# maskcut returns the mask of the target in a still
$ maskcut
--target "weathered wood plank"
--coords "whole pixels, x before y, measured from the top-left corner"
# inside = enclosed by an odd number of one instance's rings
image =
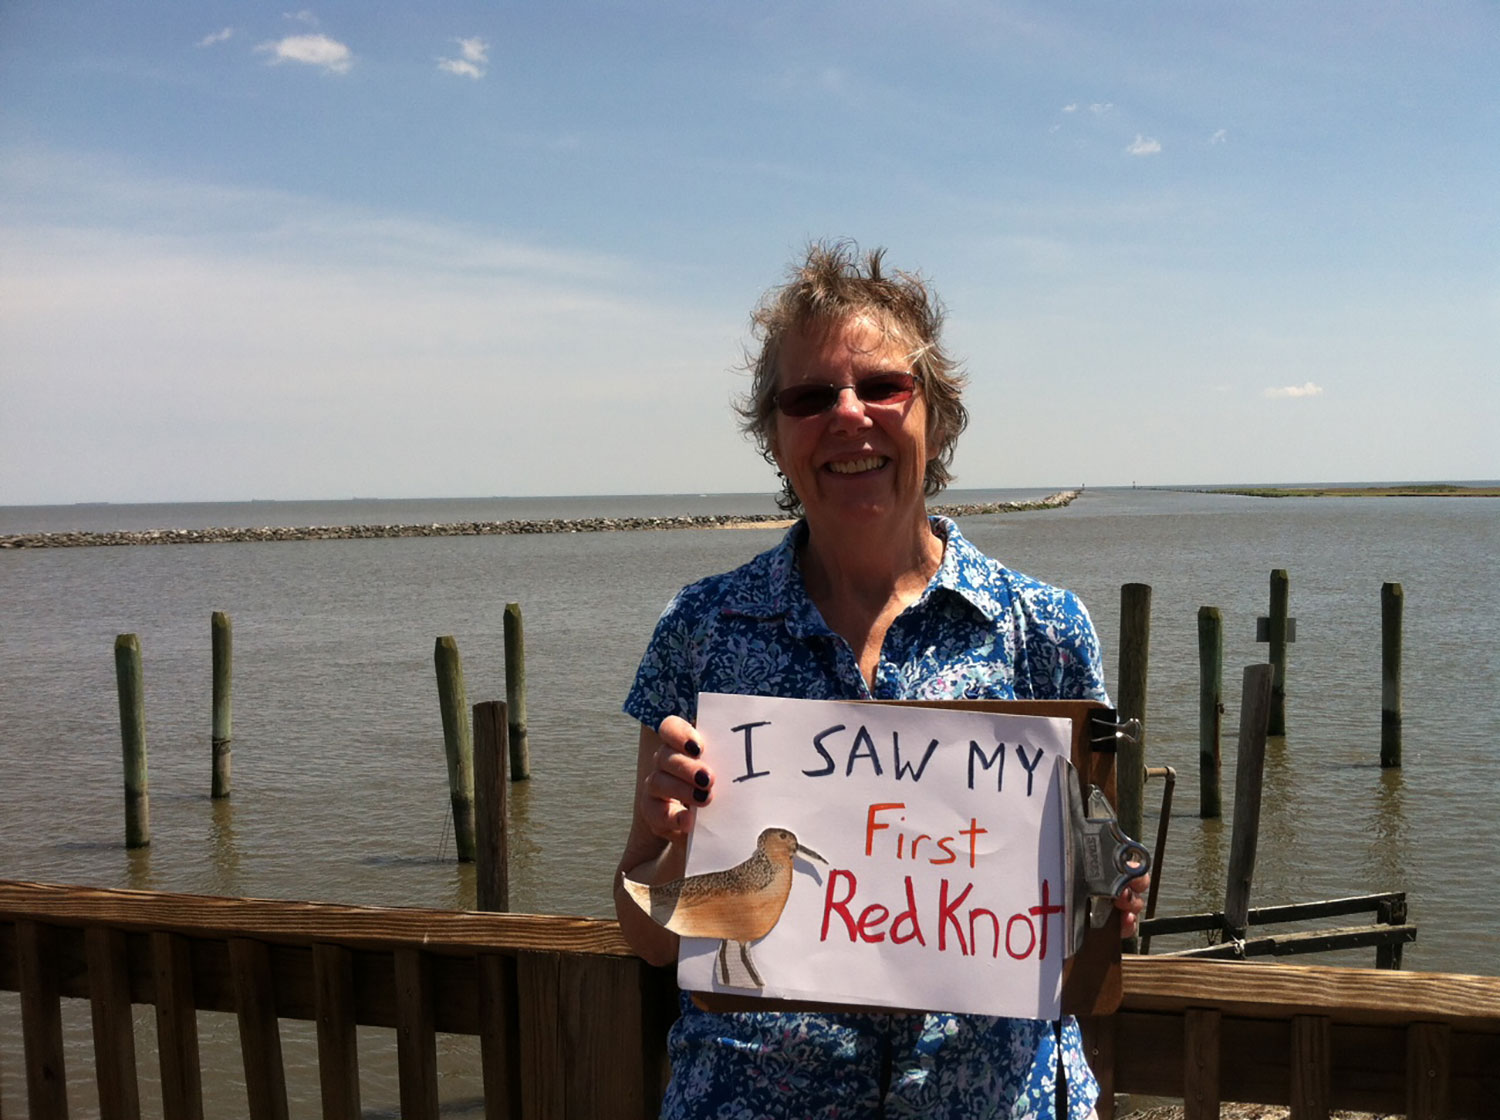
[[[1222,1098],[1220,1076],[1221,1054],[1221,1014],[1214,1008],[1189,1008],[1184,1012],[1182,1048],[1183,1059],[1182,1088],[1186,1120],[1217,1120]]]
[[[192,962],[188,940],[174,933],[156,932],[151,935],[159,1055],[164,1119],[169,1120],[203,1120],[201,1080]]]
[[[360,1120],[361,1109],[352,957],[348,950],[336,945],[318,944],[313,947],[315,1010],[318,1045],[320,1087],[324,1120]]]
[[[1268,956],[1287,956],[1364,948],[1386,949],[1416,940],[1417,928],[1411,925],[1374,924],[1368,926],[1310,930],[1277,934],[1156,954],[1160,957],[1180,959],[1240,960]]]
[[[380,950],[420,943],[426,952],[464,954],[497,948],[634,956],[614,921],[534,915],[371,907],[100,889],[0,880],[0,917],[17,916],[67,925],[104,924],[128,930],[171,931],[194,937],[250,937],[261,941],[308,945],[321,941]]]
[[[1294,1015],[1291,1020],[1291,1120],[1328,1120],[1330,1111],[1331,1053],[1329,1018],[1319,1015]]]
[[[21,920],[16,927],[16,952],[21,1004],[22,1030],[29,1115],[35,1120],[66,1120],[68,1110],[61,1019],[60,992],[56,961],[51,949],[51,932],[43,923]]]
[[[1359,913],[1382,914],[1385,908],[1400,904],[1404,915],[1405,892],[1383,892],[1373,894],[1251,908],[1247,913],[1250,928],[1260,925],[1300,921]],[[1142,923],[1142,930],[1155,936],[1175,933],[1223,929],[1226,922],[1223,911],[1196,914],[1176,915],[1148,919]],[[1381,918],[1382,921],[1405,921],[1404,916],[1400,918]]]
[[[101,1120],[139,1120],[140,1109],[126,939],[123,932],[105,927],[90,927],[85,936],[97,1085]]]
[[[1412,1023],[1407,1029],[1406,1078],[1406,1108],[1408,1120],[1444,1120],[1449,1114],[1448,1109],[1451,1068],[1451,1028],[1444,1024],[1428,1023]],[[1499,1107],[1500,1102],[1491,1102]]]
[[[402,948],[394,953],[397,1012],[397,1041],[401,1112],[403,1120],[438,1120],[439,1102],[436,1062],[436,1040],[432,987],[426,955],[416,948]]]
[[[253,1120],[288,1120],[288,1103],[278,1021],[275,1009],[274,980],[268,948],[264,943],[247,938],[234,938],[229,941],[230,967],[235,996],[250,1115]]]

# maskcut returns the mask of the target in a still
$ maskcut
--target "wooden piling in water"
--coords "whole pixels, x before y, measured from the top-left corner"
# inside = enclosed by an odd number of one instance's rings
[[[510,601],[504,611],[504,638],[506,698],[511,779],[516,781],[529,779],[530,775],[526,704],[526,680],[524,630],[520,603]]]
[[[1393,768],[1402,766],[1402,674],[1404,589],[1398,581],[1383,584],[1381,595],[1382,631],[1382,704],[1380,761],[1383,768]]]
[[[1146,707],[1150,622],[1151,586],[1131,582],[1121,587],[1119,684],[1115,700],[1118,718],[1122,723],[1134,719],[1140,721],[1141,731],[1135,738],[1120,737],[1116,762],[1117,803],[1116,810],[1120,826],[1131,838],[1140,839],[1143,834],[1143,804],[1144,800]]]
[[[117,637],[114,648],[120,713],[124,770],[126,848],[143,848],[150,844],[150,823],[142,661],[139,640],[135,634],[122,634]]]
[[[456,851],[459,862],[473,862],[475,841],[473,743],[461,660],[453,636],[436,638],[434,656],[450,789]]]
[[[1221,784],[1221,731],[1224,708],[1222,700],[1222,670],[1223,654],[1222,615],[1217,607],[1201,606],[1198,613],[1198,633],[1200,668],[1199,713],[1200,779],[1200,819],[1216,819],[1222,817]]]
[[[232,726],[232,621],[224,611],[214,611],[211,618],[212,670],[212,722],[211,726],[212,778],[211,796],[216,799],[228,797],[231,792],[232,755],[231,750]]]
[[[1238,742],[1234,814],[1224,912],[1226,924],[1243,937],[1248,926],[1249,904],[1256,858],[1268,721],[1272,704],[1274,671],[1270,664],[1250,665],[1244,670]]]
[[[1269,661],[1273,669],[1272,689],[1267,734],[1283,737],[1286,733],[1285,704],[1287,647],[1288,639],[1289,580],[1287,570],[1275,569],[1270,576],[1270,595],[1268,629]]]
[[[474,764],[476,824],[476,910],[506,913],[509,909],[508,884],[507,766],[507,705],[496,701],[486,701],[473,705]]]

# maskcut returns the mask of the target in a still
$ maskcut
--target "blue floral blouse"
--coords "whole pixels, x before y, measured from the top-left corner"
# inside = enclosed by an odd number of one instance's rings
[[[806,592],[795,558],[808,529],[799,521],[778,545],[735,570],[688,585],[667,605],[646,652],[623,710],[652,729],[671,714],[694,720],[700,691],[815,699],[1106,699],[1099,642],[1086,610],[1074,594],[1009,570],[970,545],[952,521],[934,517],[933,530],[946,542],[942,564],[919,599],[894,620],[883,643],[872,689],[866,685],[851,647],[825,624]],[[673,1074],[663,1107],[664,1118],[863,1117],[1053,1117],[1059,1056],[1066,1072],[1070,1120],[1087,1118],[1099,1093],[1075,1024],[948,1014],[707,1013],[685,1000],[668,1041]]]

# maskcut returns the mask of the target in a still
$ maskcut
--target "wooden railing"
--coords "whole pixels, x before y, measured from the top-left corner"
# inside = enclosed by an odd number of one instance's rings
[[[197,1011],[226,1011],[237,1015],[249,1114],[257,1118],[289,1114],[279,1020],[310,1020],[316,1024],[319,1089],[324,1117],[359,1117],[361,1106],[356,1025],[395,1027],[401,1116],[430,1118],[438,1114],[437,1032],[478,1036],[487,1117],[633,1118],[655,1115],[666,1073],[663,1035],[678,1007],[671,971],[648,967],[630,955],[614,922],[536,916],[376,908],[102,890],[0,881],[0,989],[21,995],[25,1099],[35,1120],[68,1115],[61,1002],[69,997],[89,1001],[100,1112],[109,1120],[140,1115],[131,1004],[155,1005],[163,1115],[170,1120],[203,1116],[202,1080],[229,1072],[199,1068]],[[1291,1105],[1295,1117],[1321,1117],[1335,1107],[1406,1113],[1411,1118],[1500,1116],[1500,978],[1144,958],[1124,961],[1125,1001],[1118,1014],[1084,1023],[1090,1060],[1105,1088],[1099,1113],[1110,1116],[1113,1091],[1183,1098],[1190,1118],[1216,1116],[1220,1100]],[[0,1078],[17,1078],[17,1055],[0,1053]]]

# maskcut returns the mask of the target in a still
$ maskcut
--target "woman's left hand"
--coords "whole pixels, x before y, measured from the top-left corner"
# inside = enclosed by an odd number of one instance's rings
[[[1121,925],[1122,939],[1136,935],[1140,917],[1144,910],[1150,883],[1149,873],[1129,881],[1114,901],[1115,907],[1122,912]]]

